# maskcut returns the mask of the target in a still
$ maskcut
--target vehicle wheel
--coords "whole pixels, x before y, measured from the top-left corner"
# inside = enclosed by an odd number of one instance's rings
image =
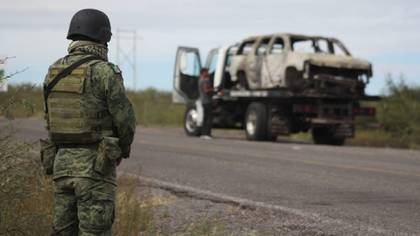
[[[251,103],[248,108],[246,113],[245,122],[245,129],[247,140],[260,141],[266,140],[267,134],[267,109],[265,105],[261,103]]]
[[[312,138],[314,143],[317,144],[327,144],[327,142],[328,130],[325,128],[313,128],[312,131]]]
[[[187,135],[190,136],[197,137],[201,135],[201,128],[202,127],[198,126],[198,112],[195,106],[191,106],[187,108],[184,115],[184,129]]]
[[[344,145],[345,141],[345,137],[334,137],[334,134],[326,127],[319,127],[317,128],[313,128],[312,131],[312,137],[315,144],[329,145],[340,146]]]

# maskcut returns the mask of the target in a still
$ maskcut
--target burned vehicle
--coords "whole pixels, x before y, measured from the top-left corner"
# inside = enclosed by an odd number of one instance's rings
[[[320,92],[341,94],[345,93],[363,95],[364,88],[372,74],[372,67],[370,63],[364,60],[354,58],[343,44],[338,39],[315,36],[310,36],[286,34],[271,35],[252,37],[246,39],[241,42],[236,53],[232,58],[232,62],[229,71],[232,81],[236,82],[246,89],[267,89],[284,88],[299,92],[306,91]]]
[[[213,126],[220,128],[235,128],[244,129],[248,140],[265,141],[274,141],[278,136],[310,131],[315,144],[343,145],[346,139],[355,136],[355,117],[360,115],[375,116],[375,108],[361,106],[362,100],[378,100],[378,97],[365,95],[365,88],[372,76],[372,67],[369,62],[352,57],[347,48],[337,38],[317,37],[289,34],[276,34],[248,38],[237,43],[211,50],[203,67],[198,48],[179,47],[176,54],[174,77],[173,102],[186,104],[184,119],[184,130],[190,136],[200,136],[202,120],[202,110],[198,101],[198,81],[202,67],[208,69],[215,92],[213,98]]]

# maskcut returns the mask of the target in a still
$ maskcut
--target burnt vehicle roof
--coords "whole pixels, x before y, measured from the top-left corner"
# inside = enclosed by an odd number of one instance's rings
[[[317,39],[321,39],[326,40],[330,42],[339,44],[348,56],[352,56],[352,55],[345,45],[338,39],[333,37],[329,37],[314,35],[295,34],[291,33],[276,33],[272,34],[262,35],[251,36],[246,38],[241,41],[240,42],[240,43],[251,40],[257,40],[263,38],[271,38],[275,36],[293,38],[295,38],[303,40],[307,39],[310,40]]]
[[[251,40],[256,39],[268,37],[278,36],[282,36],[298,38],[305,39],[318,39],[333,40],[337,40],[336,38],[332,37],[328,37],[316,35],[305,35],[301,34],[285,33],[274,33],[276,34],[259,35],[251,36],[244,39],[243,41]]]

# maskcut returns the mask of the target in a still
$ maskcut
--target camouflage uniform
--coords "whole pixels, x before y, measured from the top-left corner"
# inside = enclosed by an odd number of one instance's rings
[[[111,235],[111,230],[114,219],[114,206],[116,182],[116,160],[104,160],[102,171],[98,171],[98,144],[88,144],[84,146],[78,146],[70,147],[58,145],[58,150],[54,160],[53,177],[55,184],[54,211],[54,219],[53,226],[55,235]],[[135,131],[135,119],[131,103],[126,96],[121,73],[117,66],[107,62],[107,54],[108,50],[105,45],[88,41],[75,41],[70,44],[68,51],[70,54],[53,64],[67,66],[84,57],[94,55],[104,60],[98,60],[91,64],[91,77],[85,81],[84,93],[87,98],[92,109],[98,107],[103,107],[109,112],[108,116],[112,118],[112,136],[120,139],[118,145],[121,151],[121,157],[127,158],[130,152],[130,148]],[[47,122],[48,129],[48,115]]]

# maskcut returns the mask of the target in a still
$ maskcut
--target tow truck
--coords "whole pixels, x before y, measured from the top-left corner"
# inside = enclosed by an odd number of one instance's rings
[[[249,141],[276,141],[279,135],[287,135],[303,132],[311,132],[314,144],[343,145],[346,139],[355,136],[355,116],[375,116],[375,109],[371,107],[361,107],[361,101],[369,101],[381,99],[379,97],[366,95],[364,90],[372,75],[372,65],[365,60],[354,58],[349,51],[338,39],[325,37],[290,34],[274,34],[246,38],[240,42],[211,50],[203,66],[198,48],[179,46],[176,55],[173,84],[173,103],[185,103],[184,130],[188,136],[199,136],[203,119],[202,109],[199,100],[198,81],[203,68],[207,69],[214,87],[213,106],[213,127],[228,129],[243,129]],[[301,44],[306,44],[306,49],[300,50]]]

